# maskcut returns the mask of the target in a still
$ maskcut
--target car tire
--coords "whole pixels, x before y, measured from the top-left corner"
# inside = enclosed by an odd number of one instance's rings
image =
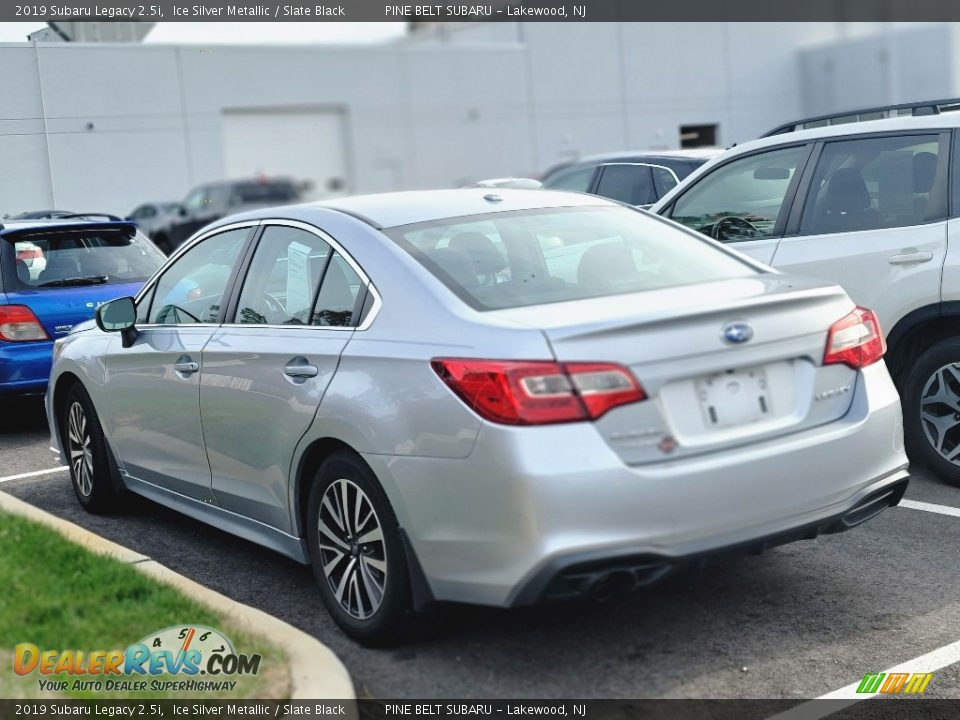
[[[906,448],[911,461],[921,462],[947,483],[960,487],[960,337],[938,343],[920,355],[905,374],[901,388]]]
[[[61,420],[61,436],[73,487],[81,506],[89,512],[99,514],[115,510],[122,495],[116,482],[116,468],[91,399],[83,386],[78,383],[69,388],[63,408]]]
[[[309,494],[307,536],[310,559],[325,605],[335,621],[349,636],[368,646],[390,645],[402,638],[412,616],[408,567],[396,517],[379,483],[370,468],[354,452],[343,450],[331,454],[318,469]]]

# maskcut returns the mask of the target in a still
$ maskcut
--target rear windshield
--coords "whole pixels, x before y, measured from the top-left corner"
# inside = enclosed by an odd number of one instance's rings
[[[20,289],[37,289],[102,284],[116,284],[143,281],[149,278],[166,260],[162,253],[141,234],[125,229],[102,229],[94,231],[69,229],[59,230],[52,229],[26,236],[19,235],[6,239],[6,245],[12,245],[15,270],[12,277],[6,277],[11,286]],[[4,250],[5,257],[11,251],[7,246]]]
[[[231,192],[231,203],[238,204],[276,203],[294,201],[298,199],[298,192],[291,182],[277,181],[260,183],[238,183],[233,186]]]
[[[619,207],[569,208],[497,213],[393,228],[388,234],[467,303],[480,311],[559,302],[645,291],[756,274],[750,266],[684,231],[641,212]]]

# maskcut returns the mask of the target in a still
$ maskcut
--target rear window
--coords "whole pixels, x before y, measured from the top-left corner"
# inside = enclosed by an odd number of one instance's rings
[[[232,187],[230,200],[231,204],[239,204],[278,203],[294,201],[298,199],[298,192],[291,182],[274,182],[252,183],[238,183]]]
[[[116,284],[143,281],[149,278],[163,263],[166,257],[142,235],[125,229],[79,230],[75,229],[47,230],[26,236],[20,235],[6,238],[6,244],[12,247],[15,271],[8,279],[11,287],[21,289],[35,289],[102,284]],[[9,247],[4,250],[5,255],[11,251]]]
[[[501,309],[646,291],[750,275],[756,272],[749,265],[666,223],[641,212],[619,207],[601,208],[568,208],[498,213],[394,228],[387,234],[472,307],[481,310]]]

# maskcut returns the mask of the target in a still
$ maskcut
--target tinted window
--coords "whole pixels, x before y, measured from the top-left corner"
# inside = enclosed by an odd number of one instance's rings
[[[655,191],[658,199],[663,196],[678,184],[676,177],[671,171],[660,167],[651,166],[651,172],[653,176]]]
[[[231,188],[228,202],[232,205],[254,204],[287,203],[292,202],[298,199],[298,194],[292,183],[271,181],[261,183],[251,182],[234,184]]]
[[[827,143],[821,154],[801,220],[800,234],[815,234],[909,226],[944,218],[942,205],[931,199],[941,155],[938,138],[930,136],[871,138]]]
[[[12,240],[16,262],[16,282],[10,286],[21,289],[51,288],[75,285],[112,284],[145,281],[159,269],[165,258],[155,246],[138,233],[124,229],[87,231],[79,230],[53,230]]]
[[[565,208],[518,212],[504,212],[478,217],[474,222],[453,225],[441,222],[398,229],[389,233],[399,244],[472,307],[483,310],[559,302],[671,287],[754,274],[752,268],[684,232],[637,211],[619,207],[599,208]]]
[[[794,147],[747,156],[728,163],[702,177],[678,198],[671,213],[673,219],[722,241],[731,242],[771,237],[790,183],[799,164],[807,153],[807,147]]]
[[[299,325],[309,324],[315,296],[330,253],[330,246],[315,234],[300,229],[280,226],[272,226],[266,228],[258,245],[246,276],[239,300],[235,322],[244,324]]]
[[[220,309],[227,284],[249,232],[247,227],[212,236],[193,246],[176,260],[164,273],[157,283],[149,316],[150,323],[163,324],[215,323],[220,321]]]
[[[362,287],[362,280],[346,260],[338,253],[334,253],[323,278],[315,309],[313,324],[323,326],[348,326],[355,325],[355,312],[359,293]]]
[[[648,166],[642,165],[612,164],[604,167],[597,187],[596,194],[633,205],[646,205],[655,202],[656,196],[652,175]]]
[[[560,170],[550,174],[543,182],[543,187],[548,189],[573,191],[580,192],[585,192],[589,189],[591,180],[596,168],[594,165],[577,169],[570,169]]]

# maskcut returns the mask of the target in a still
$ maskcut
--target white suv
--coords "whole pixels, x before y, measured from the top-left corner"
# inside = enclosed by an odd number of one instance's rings
[[[907,449],[913,459],[925,463],[945,480],[960,486],[960,111],[916,117],[910,116],[829,126],[778,134],[740,145],[700,168],[650,209],[696,230],[785,272],[825,279],[842,285],[857,303],[875,310],[888,337],[887,363],[902,395]]]

